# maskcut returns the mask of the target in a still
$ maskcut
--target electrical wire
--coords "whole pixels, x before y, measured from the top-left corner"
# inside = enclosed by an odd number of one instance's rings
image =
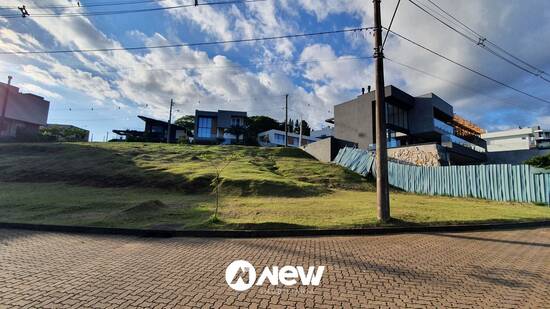
[[[457,29],[440,18],[431,13],[419,4],[412,0],[407,0],[412,4],[453,31],[457,33],[471,42],[487,51],[497,57],[523,71],[540,78],[545,81],[550,83],[550,79],[544,77],[545,72],[531,65],[491,42],[469,27],[444,10],[432,1],[428,0],[431,3],[466,29],[474,34],[475,38],[472,37]],[[484,43],[488,42],[500,51],[522,63],[524,66],[521,65],[515,62],[489,47]],[[532,69],[524,67],[527,66]]]
[[[337,30],[308,33],[286,35],[266,37],[256,38],[238,39],[222,41],[191,43],[185,43],[162,45],[147,46],[125,47],[102,48],[96,49],[78,49],[56,50],[32,51],[20,51],[14,52],[4,51],[0,51],[0,55],[14,55],[37,54],[49,54],[72,53],[86,53],[99,52],[122,51],[127,51],[151,49],[171,48],[180,47],[186,47],[207,46],[227,44],[252,42],[277,40],[282,39],[290,39],[314,36],[318,36],[336,34],[354,32],[359,32],[372,29],[374,27],[362,27],[360,28],[352,28]]]
[[[480,95],[491,99],[500,102],[510,104],[515,104],[510,101],[506,101],[495,97],[484,94],[478,89],[473,88],[468,86],[436,75],[408,64],[403,63],[391,58],[386,57],[384,58],[391,63],[408,69],[444,82],[459,88],[463,89],[475,95]]]
[[[171,0],[137,0],[139,1],[115,2],[108,2],[96,3],[88,4],[80,2],[80,4],[71,6],[63,5],[50,5],[42,6],[44,5],[33,7],[35,6],[25,6],[30,10],[56,9],[69,9],[76,8],[74,9],[92,7],[115,6],[134,5],[139,4],[156,3],[165,2]],[[0,10],[17,10],[19,6],[14,6],[12,7],[0,7]]]
[[[399,34],[392,30],[389,30],[392,34],[410,43],[431,53],[458,66],[475,74],[485,78],[493,82],[527,96],[542,102],[550,104],[550,100],[547,100],[536,96],[514,87],[498,80],[478,71],[458,62],[447,57],[438,52],[435,51],[412,40],[400,34]]]
[[[398,0],[396,7],[394,11],[389,25],[388,28],[390,31],[392,26],[398,10],[401,2],[401,0]],[[389,33],[389,30],[386,34],[382,44],[382,50],[384,49],[386,41],[388,37]]]
[[[170,10],[200,6],[227,5],[230,4],[242,4],[258,2],[263,2],[267,0],[239,0],[237,1],[228,1],[208,2],[204,3],[179,5],[174,6],[160,7],[150,8],[136,9],[132,9],[109,11],[101,11],[89,12],[73,13],[51,14],[31,14],[26,17],[27,18],[71,17],[83,17],[96,16],[113,15],[124,14],[139,13]],[[8,19],[18,18],[22,18],[21,14],[13,14],[11,15],[0,15],[0,17]]]

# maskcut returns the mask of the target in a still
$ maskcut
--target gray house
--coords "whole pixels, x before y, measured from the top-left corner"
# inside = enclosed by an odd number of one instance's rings
[[[447,164],[473,164],[485,161],[486,143],[479,136],[485,131],[470,122],[454,114],[453,107],[435,94],[431,93],[414,97],[393,86],[387,86],[385,90],[388,139],[389,155],[398,151],[392,149],[421,145],[433,145],[434,152]],[[373,91],[361,95],[350,101],[334,106],[334,118],[327,121],[334,124],[334,138],[356,143],[362,149],[375,149],[375,92]]]
[[[196,143],[215,143],[232,144],[238,137],[227,132],[231,127],[244,127],[247,116],[247,112],[234,111],[218,110],[217,112],[196,110],[195,115],[195,131],[194,138]]]

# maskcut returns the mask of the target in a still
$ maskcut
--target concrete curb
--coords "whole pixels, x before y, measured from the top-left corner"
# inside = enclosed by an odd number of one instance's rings
[[[354,229],[322,229],[270,230],[155,230],[95,227],[32,224],[16,223],[4,223],[0,222],[0,228],[7,229],[16,229],[36,231],[55,232],[81,234],[104,235],[113,235],[166,238],[173,237],[194,237],[217,238],[265,238],[288,237],[333,236],[387,235],[391,234],[414,233],[453,232],[482,231],[485,230],[498,230],[521,229],[544,227],[550,227],[550,220],[529,222],[509,223],[469,224],[463,225],[429,226],[389,227],[378,227]]]

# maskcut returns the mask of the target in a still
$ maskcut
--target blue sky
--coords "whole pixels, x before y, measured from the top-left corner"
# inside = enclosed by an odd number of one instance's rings
[[[82,54],[0,56],[1,75],[14,75],[13,83],[24,91],[38,93],[51,102],[49,122],[73,124],[91,130],[95,140],[100,140],[113,129],[142,129],[143,123],[135,116],[144,115],[167,120],[170,98],[176,100],[175,117],[193,113],[196,108],[209,110],[224,109],[246,110],[251,114],[264,114],[280,120],[283,116],[284,94],[290,93],[291,118],[302,117],[319,129],[332,114],[332,106],[359,95],[361,87],[373,84],[373,63],[367,59],[349,59],[372,55],[372,36],[366,32],[299,39],[193,48],[152,49],[136,52],[123,51]],[[372,2],[362,0],[271,0],[255,3],[194,7],[135,14],[123,14],[92,17],[32,18],[32,13],[48,13],[39,6],[75,4],[74,0],[25,1],[31,18],[0,19],[0,50],[11,51],[96,48],[202,42],[372,26]],[[396,85],[414,95],[434,92],[454,106],[455,112],[491,130],[533,125],[550,126],[550,104],[542,103],[483,79],[391,36],[386,47],[386,56],[439,77],[428,76],[386,61],[386,83]],[[534,0],[520,2],[510,0],[462,1],[438,0],[439,4],[476,30],[516,55],[549,72],[550,62],[547,52],[550,35],[550,5]],[[425,15],[407,1],[403,1],[393,26],[394,30],[495,78],[550,101],[550,85],[496,58]],[[65,9],[65,13],[153,7],[189,4],[191,0],[167,0],[154,3],[126,6]],[[382,1],[383,23],[387,24],[397,0]],[[0,7],[19,5],[20,1],[0,0]],[[107,2],[103,0],[82,0],[83,4]],[[427,5],[426,0],[417,1]]]

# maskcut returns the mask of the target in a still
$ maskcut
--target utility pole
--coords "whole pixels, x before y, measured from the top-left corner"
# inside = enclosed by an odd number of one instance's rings
[[[376,171],[377,193],[377,200],[378,220],[382,222],[389,222],[390,216],[388,173],[387,137],[386,124],[385,96],[384,87],[383,52],[381,16],[381,0],[373,0],[374,5],[375,39],[374,57],[376,60],[376,134]]]
[[[168,125],[167,143],[169,144],[171,141],[171,127],[172,111],[174,102],[172,98],[170,104],[169,116]]]
[[[287,94],[286,93],[285,100],[285,147],[288,147],[288,99],[289,95]]]
[[[303,146],[302,145],[303,126],[303,121],[301,117],[300,116],[299,131],[299,147]]]
[[[12,76],[8,76],[8,81],[2,107],[0,122],[0,134],[4,129],[4,127],[8,127],[6,125],[5,116],[7,108],[8,101],[10,88],[12,78],[14,78]]]

